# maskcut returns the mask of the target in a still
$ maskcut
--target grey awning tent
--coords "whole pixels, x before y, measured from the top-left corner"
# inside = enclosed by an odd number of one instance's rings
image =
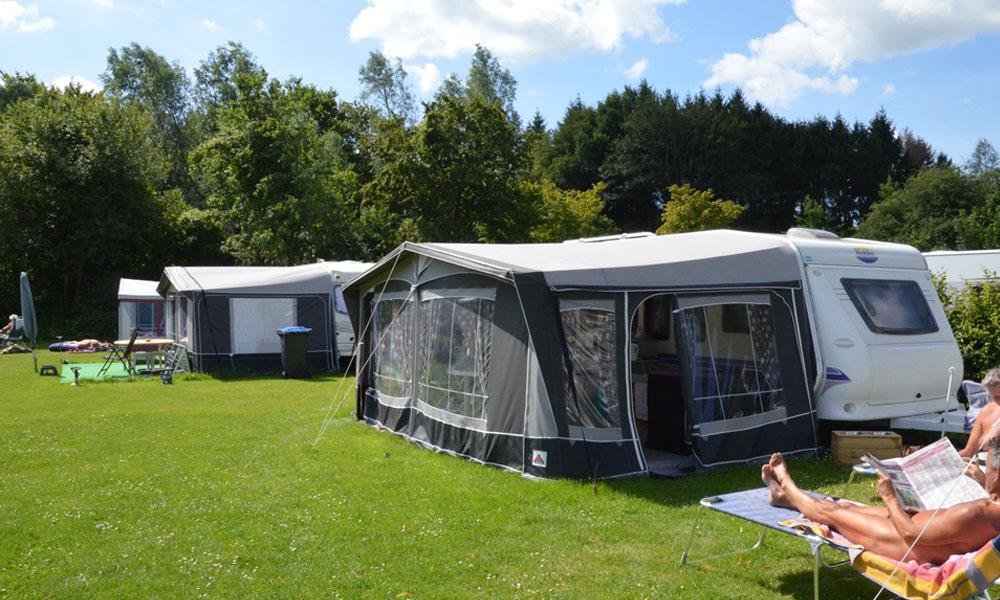
[[[800,257],[783,236],[729,231],[714,231],[667,236],[638,236],[548,244],[402,244],[344,289],[362,347],[358,375],[357,417],[427,446],[538,477],[615,477],[649,473],[648,454],[660,450],[688,452],[701,469],[764,459],[774,451],[810,453],[818,447],[811,386],[815,370],[802,286]]]
[[[166,267],[155,291],[167,300],[166,315],[167,336],[185,343],[194,369],[201,371],[218,371],[269,372],[280,371],[280,339],[274,331],[281,327],[299,325],[311,329],[308,344],[308,361],[311,369],[335,369],[338,364],[336,340],[336,314],[346,314],[340,290],[342,284],[371,265],[354,261],[330,261],[297,266],[195,267]]]

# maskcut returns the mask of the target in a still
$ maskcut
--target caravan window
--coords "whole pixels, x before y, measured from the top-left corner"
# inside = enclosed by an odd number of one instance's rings
[[[419,401],[430,408],[474,419],[485,420],[488,400],[487,390],[492,346],[492,329],[494,314],[494,300],[474,297],[432,297],[421,302],[421,320],[419,348]]]
[[[162,304],[157,302],[139,302],[134,304],[135,310],[135,327],[138,327],[141,335],[149,336],[162,334]]]
[[[871,331],[876,333],[910,335],[937,332],[938,328],[925,297],[916,281],[901,280],[841,279],[842,283],[854,305]]]
[[[413,312],[411,301],[404,299],[392,299],[379,302],[375,305],[372,326],[372,342],[374,349],[371,357],[375,388],[381,395],[402,399],[411,397],[413,374],[411,357],[412,325]]]
[[[693,404],[692,420],[697,424],[761,414],[784,408],[785,400],[771,305],[762,303],[729,303],[701,305],[678,310],[678,335],[681,339],[688,365],[687,374],[691,389]]]
[[[560,312],[569,356],[569,367],[564,363],[565,390],[568,420],[571,425],[592,428],[621,428],[621,418],[617,396],[616,369],[615,314],[613,310],[593,307],[571,307],[565,301]]]

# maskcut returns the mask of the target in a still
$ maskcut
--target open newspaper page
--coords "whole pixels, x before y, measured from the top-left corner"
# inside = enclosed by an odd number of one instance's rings
[[[964,475],[966,464],[946,437],[941,439],[905,457],[880,460],[868,455],[862,459],[877,471],[881,471],[892,480],[898,499],[905,510],[932,510],[987,497],[985,490],[974,480]]]

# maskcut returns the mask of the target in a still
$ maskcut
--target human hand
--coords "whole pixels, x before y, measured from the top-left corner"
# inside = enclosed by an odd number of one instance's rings
[[[888,501],[889,498],[895,498],[895,493],[892,481],[889,477],[883,474],[879,474],[879,480],[876,487],[878,494],[884,501]]]
[[[965,471],[965,475],[969,476],[982,486],[985,486],[985,474],[973,460],[968,466]]]

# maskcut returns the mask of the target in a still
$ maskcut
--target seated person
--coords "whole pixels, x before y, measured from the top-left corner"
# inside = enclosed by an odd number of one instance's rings
[[[12,313],[9,317],[9,322],[4,326],[0,330],[0,335],[8,335],[12,331],[14,324],[16,318],[17,320],[17,315]]]
[[[1000,417],[1000,405],[998,401],[1000,397],[1000,367],[995,367],[986,373],[981,382],[992,398],[992,402],[985,406],[977,415],[965,447],[959,450],[959,455],[968,459],[974,458],[981,447],[985,449],[985,442],[1000,434],[1000,426],[994,427]],[[904,446],[903,454],[908,455],[920,449],[921,446]]]
[[[981,382],[993,400],[981,410],[977,416],[965,447],[959,451],[960,455],[966,458],[973,458],[981,446],[985,448],[984,442],[1000,435],[1000,426],[994,428],[994,425],[1000,417],[1000,405],[997,400],[1000,396],[1000,367],[996,367],[988,371]]]
[[[769,489],[771,505],[796,509],[810,520],[832,527],[849,540],[871,551],[899,561],[905,556],[921,563],[943,563],[952,555],[975,551],[1000,534],[1000,482],[997,477],[1000,466],[1000,438],[992,438],[988,444],[989,452],[986,469],[986,489],[989,498],[959,504],[937,511],[924,511],[911,514],[904,511],[896,497],[891,479],[881,475],[876,488],[886,507],[867,506],[829,499],[819,499],[803,492],[789,475],[783,456],[776,452],[762,468],[762,479]]]

